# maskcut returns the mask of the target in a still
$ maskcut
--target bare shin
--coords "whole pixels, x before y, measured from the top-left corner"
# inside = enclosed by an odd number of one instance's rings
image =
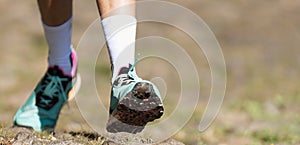
[[[42,19],[45,24],[51,26],[57,26],[62,24],[71,18],[72,14],[72,0],[38,0],[39,9],[41,13]]]

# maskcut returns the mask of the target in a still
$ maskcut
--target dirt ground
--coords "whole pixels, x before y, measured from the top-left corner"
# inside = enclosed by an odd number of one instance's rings
[[[227,87],[223,105],[217,118],[211,126],[204,132],[200,132],[196,129],[198,125],[207,102],[211,84],[209,66],[203,52],[199,52],[193,41],[180,31],[167,25],[147,23],[139,25],[138,37],[154,35],[163,36],[181,44],[196,62],[201,82],[201,93],[197,109],[187,124],[172,137],[188,145],[207,144],[252,144],[300,144],[300,123],[299,110],[300,96],[299,86],[300,66],[299,48],[300,40],[300,1],[274,0],[261,1],[257,0],[212,0],[208,1],[198,0],[188,0],[184,1],[174,0],[167,0],[188,8],[203,19],[215,34],[222,48],[227,67]],[[4,128],[12,126],[13,115],[21,104],[25,101],[39,79],[43,74],[46,68],[47,46],[44,38],[37,6],[35,1],[1,0],[0,5],[0,45],[1,49],[0,58],[0,122]],[[73,44],[76,48],[82,35],[91,23],[98,17],[97,8],[94,1],[84,1],[74,0]],[[70,103],[70,108],[64,107],[57,128],[57,132],[93,131],[81,116],[75,101]],[[110,68],[107,54],[103,52],[98,60],[96,68],[97,79],[96,83],[105,96],[109,96],[109,84]],[[173,74],[169,69],[159,69],[164,64],[158,64],[157,68],[150,71],[146,67],[139,65],[141,76],[150,77],[152,73],[162,72],[169,77],[165,80],[171,84],[177,84],[172,82]],[[152,63],[145,61],[145,65]],[[169,103],[172,109],[173,103]],[[172,90],[171,94],[176,92]]]
[[[72,132],[74,131],[68,132],[50,133],[42,132],[43,133],[33,132],[32,130],[25,128],[2,128],[0,133],[6,135],[0,135],[0,144],[11,145],[23,145],[27,144],[36,145],[42,144],[61,145],[67,144],[71,145],[75,144],[77,145],[92,144],[98,145],[97,144],[109,145],[126,144],[153,144],[152,140],[148,138],[144,138],[140,136],[126,133],[111,134],[105,135],[100,135],[94,132]],[[184,144],[173,139],[169,139],[156,145],[182,145]]]

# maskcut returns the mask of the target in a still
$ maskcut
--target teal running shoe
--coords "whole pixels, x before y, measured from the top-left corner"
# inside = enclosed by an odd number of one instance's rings
[[[73,50],[70,56],[72,68],[71,76],[65,75],[63,71],[57,66],[50,66],[44,76],[38,84],[24,105],[20,107],[14,117],[14,126],[25,127],[34,129],[36,131],[46,131],[53,132],[62,107],[68,100],[68,98],[74,98],[76,91],[74,91],[75,87],[74,86],[76,82],[76,76],[77,60],[75,52]]]
[[[155,85],[149,81],[139,78],[135,72],[133,65],[128,68],[122,68],[118,76],[112,85],[111,97],[110,104],[110,114],[109,119],[107,125],[107,131],[112,133],[123,132],[134,133],[138,133],[142,131],[148,122],[151,122],[159,118],[163,115],[164,110],[161,97],[159,92]]]

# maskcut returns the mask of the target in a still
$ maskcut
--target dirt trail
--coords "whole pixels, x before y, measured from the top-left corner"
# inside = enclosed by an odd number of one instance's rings
[[[154,144],[152,140],[144,138],[138,135],[136,135],[125,133],[111,134],[103,136],[96,133],[82,132],[59,132],[54,134],[42,133],[37,133],[25,128],[1,128],[0,141],[0,145],[38,145],[42,144],[59,145],[67,145],[65,144],[76,145],[94,144],[109,145],[132,144],[136,145],[145,144]],[[185,144],[172,139],[170,139],[163,142],[154,145],[183,145]]]

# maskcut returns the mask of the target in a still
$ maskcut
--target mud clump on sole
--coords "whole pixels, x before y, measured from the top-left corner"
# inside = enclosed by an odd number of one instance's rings
[[[107,125],[107,131],[113,133],[124,132],[133,133],[137,133],[141,132],[148,123],[160,118],[163,114],[164,110],[162,102],[158,95],[154,90],[152,84],[145,82],[140,82],[135,85],[132,90],[123,97],[118,104],[115,110],[110,114],[109,119]]]

